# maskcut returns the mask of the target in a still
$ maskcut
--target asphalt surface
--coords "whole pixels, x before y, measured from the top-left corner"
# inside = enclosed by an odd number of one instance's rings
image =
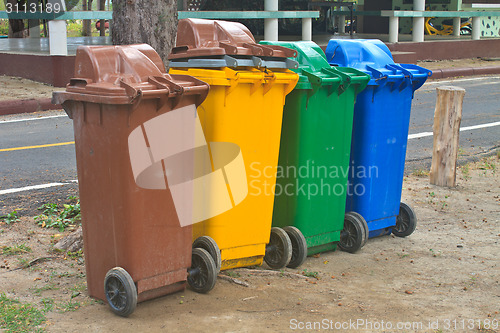
[[[420,168],[426,168],[430,167],[432,157],[433,139],[432,135],[424,137],[411,139],[412,134],[433,132],[433,118],[437,94],[436,87],[448,85],[460,87],[466,90],[463,106],[461,129],[476,125],[496,123],[500,121],[500,75],[492,77],[475,77],[450,80],[430,81],[417,91],[413,100],[408,143],[406,158],[407,164],[407,172]],[[465,162],[470,160],[470,157],[479,156],[492,151],[500,146],[500,126],[493,126],[477,129],[461,131],[459,143],[459,161]]]
[[[73,182],[77,177],[74,145],[65,143],[74,141],[72,120],[67,117],[63,111],[50,111],[34,114],[22,114],[7,116],[0,116],[0,216],[9,212],[14,208],[19,209],[21,215],[33,213],[41,203],[63,200],[69,196],[77,194],[77,184]],[[466,89],[461,127],[489,124],[500,122],[500,76],[474,77],[442,81],[430,81],[417,91],[413,101],[407,153],[407,172],[422,168],[429,168],[431,161],[433,140],[432,135],[416,138],[410,138],[416,135],[427,135],[432,132],[433,118],[436,99],[435,87],[445,85],[459,86]],[[500,147],[500,128],[498,125],[460,132],[460,161],[465,162],[476,156],[481,156]],[[50,183],[62,183],[62,185],[41,189],[35,189],[6,193],[9,189],[16,189]],[[7,149],[59,143],[64,144],[59,146],[13,150]],[[52,118],[39,118],[48,116],[57,116]]]

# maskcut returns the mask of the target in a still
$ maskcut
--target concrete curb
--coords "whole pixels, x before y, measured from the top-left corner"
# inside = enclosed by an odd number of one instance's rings
[[[40,99],[18,100],[14,100],[0,101],[0,115],[4,115],[24,113],[30,113],[40,111],[52,110],[56,110],[63,109],[61,105],[53,105],[50,98],[38,98]]]
[[[0,101],[0,116],[4,115],[24,113],[30,113],[40,111],[63,109],[61,105],[53,105],[50,98],[39,98],[41,99],[17,100]],[[428,79],[439,79],[464,76],[500,74],[500,66],[489,66],[485,67],[450,68],[433,70],[433,75]]]
[[[485,75],[496,74],[500,74],[500,66],[488,66],[486,67],[479,67],[457,68],[451,68],[439,69],[433,70],[433,74],[429,79],[438,79],[454,77],[465,76]]]

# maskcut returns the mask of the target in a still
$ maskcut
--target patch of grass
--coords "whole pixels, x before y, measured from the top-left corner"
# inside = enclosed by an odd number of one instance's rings
[[[460,168],[463,176],[465,180],[467,180],[471,178],[470,173],[470,168],[468,164],[464,165]]]
[[[306,269],[305,268],[302,272],[302,276],[303,275],[307,277],[310,277],[315,278],[319,280],[319,272],[315,271],[310,271]]]
[[[10,246],[6,246],[2,247],[2,254],[5,255],[15,255],[19,254],[28,253],[32,252],[32,249],[28,246],[24,244],[20,244],[18,245]]]
[[[78,302],[74,302],[71,300],[69,300],[69,301],[61,303],[56,306],[59,311],[62,312],[67,312],[74,311],[78,310],[81,306],[82,305]]]
[[[0,35],[8,35],[9,28],[8,25],[8,20],[0,20]],[[1,6],[3,3],[4,2],[0,2],[0,11],[5,10],[1,8]]]
[[[435,250],[431,249],[428,250],[431,252],[431,253],[433,257],[437,257],[441,255],[441,251],[436,252]]]
[[[39,287],[35,287],[37,286],[30,288],[30,289],[33,295],[41,296],[42,292],[49,290],[59,290],[59,288],[53,283],[49,283],[49,284]]]
[[[46,320],[44,313],[35,306],[28,303],[21,303],[20,301],[7,297],[3,292],[0,296],[0,327],[6,330],[4,332],[42,332],[45,330],[40,327]]]
[[[60,232],[63,232],[66,228],[70,226],[74,226],[81,223],[80,202],[76,197],[69,197],[68,199],[73,203],[67,204],[63,204],[62,208],[55,203],[47,203],[38,208],[39,210],[43,210],[42,214],[37,216],[34,218],[38,225],[44,228],[58,228]]]
[[[419,169],[415,170],[412,174],[417,177],[425,177],[429,176],[429,170],[423,169]]]
[[[74,293],[72,294],[78,293],[78,294],[86,290],[86,284],[84,283],[79,283],[70,288],[70,290]],[[73,296],[71,297],[75,297],[77,296]]]
[[[226,273],[229,277],[235,278],[239,278],[241,276],[240,273],[236,272],[232,270],[227,270]]]
[[[19,222],[19,216],[17,211],[16,210],[12,211],[12,212],[2,216],[0,216],[0,219],[6,223],[8,225],[12,223]]]
[[[73,259],[83,258],[83,250],[81,249],[75,252],[68,251],[67,254],[67,256]]]
[[[21,267],[25,268],[29,267],[30,260],[29,260],[25,258],[19,257],[18,260]]]
[[[496,169],[496,165],[492,160],[491,162],[487,159],[483,159],[483,165],[479,166],[478,168],[481,170],[492,170],[493,172],[494,173]]]
[[[43,312],[49,312],[53,310],[55,302],[53,299],[49,298],[43,298],[41,301],[42,306],[43,308]]]
[[[431,204],[435,203],[433,201],[436,196],[437,195],[433,192],[429,192],[428,196],[429,198],[429,203]]]

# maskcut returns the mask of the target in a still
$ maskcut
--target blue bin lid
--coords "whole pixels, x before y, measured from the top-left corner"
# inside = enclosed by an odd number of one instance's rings
[[[408,84],[407,80],[411,80],[411,85],[414,91],[422,86],[428,77],[432,75],[431,71],[416,65],[406,64],[396,64],[388,47],[381,41],[377,39],[358,39],[354,40],[342,39],[331,39],[328,44],[325,52],[328,63],[333,66],[351,67],[357,69],[370,75],[371,79],[368,85],[381,85],[389,83],[393,83],[402,89]]]

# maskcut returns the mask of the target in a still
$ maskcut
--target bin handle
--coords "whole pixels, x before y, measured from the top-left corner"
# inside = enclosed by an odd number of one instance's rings
[[[237,54],[237,47],[234,46],[226,43],[220,42],[219,43],[219,47],[224,49],[228,54]]]
[[[172,108],[175,108],[183,95],[199,95],[195,102],[196,106],[200,105],[205,99],[208,93],[209,85],[202,81],[188,75],[171,75],[172,78],[176,78],[185,81],[190,82],[192,86],[182,86],[163,76],[152,76],[148,77],[148,82],[153,84],[162,89],[149,91],[147,90],[143,92],[144,97],[159,98],[161,99],[165,97],[165,90],[167,90],[167,97],[173,97],[172,104]]]
[[[432,71],[417,65],[409,64],[401,64],[399,65],[407,70],[411,69],[419,72],[417,73],[410,72],[412,76],[412,87],[414,91],[421,87],[425,82],[428,77],[432,76]]]
[[[264,69],[264,73],[266,74],[264,78],[263,91],[263,95],[264,95],[271,90],[272,87],[275,83],[277,78],[275,74],[272,72],[268,72],[267,69]]]
[[[412,73],[411,72],[400,65],[398,64],[388,64],[387,67],[394,70],[398,70],[402,72],[405,78],[407,78],[407,80],[402,80],[401,84],[399,86],[399,91],[401,91],[408,85],[408,81],[411,81],[413,77]]]
[[[259,46],[261,45],[255,44],[243,43],[242,46],[251,50],[253,55],[258,56],[269,56],[272,54],[272,50],[261,47]]]
[[[205,82],[194,77],[189,75],[174,74],[170,74],[171,77],[175,79],[175,78],[192,83],[192,86],[184,86],[183,89],[184,89],[183,94],[186,95],[199,95],[195,103],[198,107],[206,98],[208,94],[210,86]]]
[[[338,87],[338,91],[339,95],[346,91],[349,86],[351,85],[352,81],[350,76],[334,68],[329,67],[331,68],[321,68],[322,72],[338,77],[340,79],[340,83]],[[331,95],[332,91],[330,91]]]
[[[286,58],[296,58],[298,55],[297,51],[289,48],[278,45],[268,45],[265,47],[268,47],[272,49],[274,54],[274,50],[277,50],[283,52]]]

